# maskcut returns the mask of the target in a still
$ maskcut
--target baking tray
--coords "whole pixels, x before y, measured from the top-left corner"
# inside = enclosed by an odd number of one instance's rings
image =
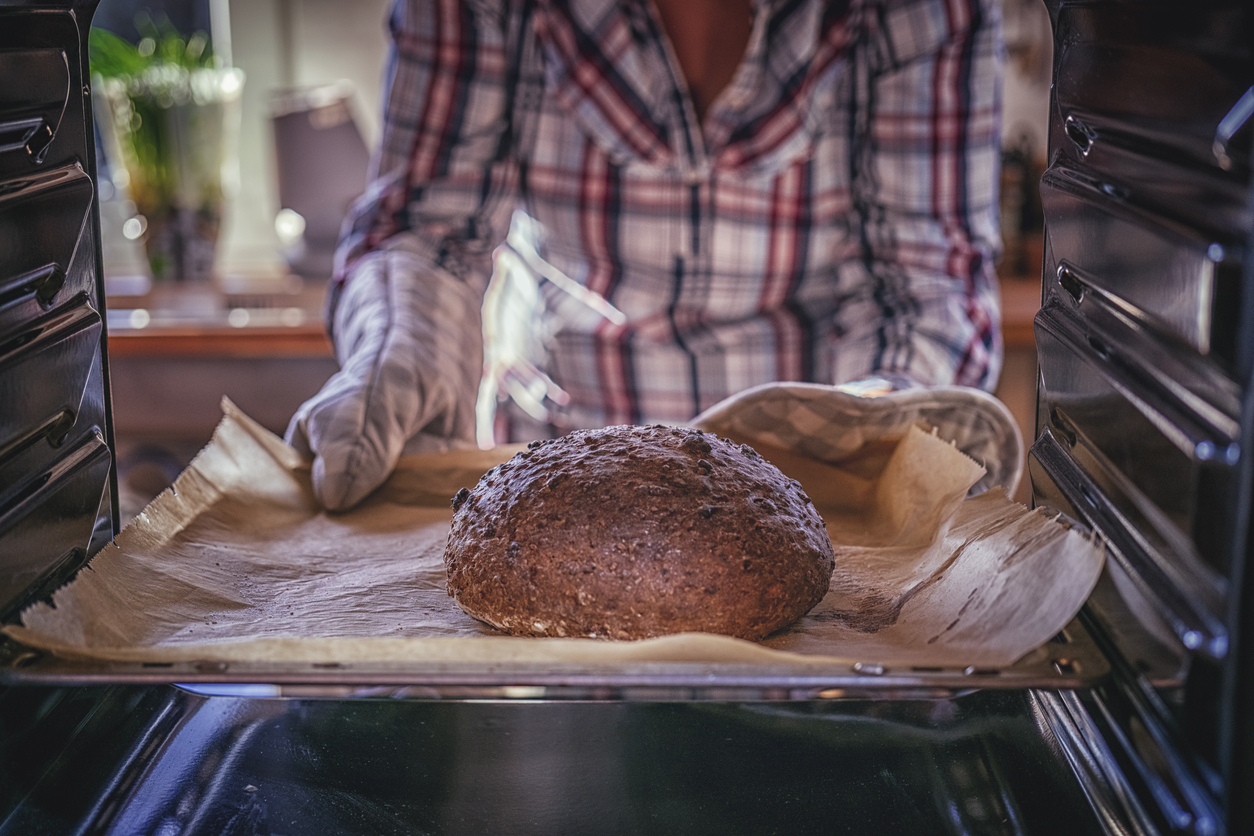
[[[624,657],[561,661],[483,657],[423,662],[417,653],[404,661],[352,660],[351,651],[315,659],[236,661],[207,647],[186,646],[178,661],[119,661],[93,659],[66,651],[60,656],[7,639],[0,643],[0,682],[54,685],[174,683],[197,687],[241,687],[274,696],[386,696],[434,699],[781,700],[945,697],[977,689],[1078,689],[1098,682],[1111,671],[1107,659],[1082,620],[1074,619],[1057,634],[1010,666],[955,666],[962,657],[1005,659],[1015,656],[944,651],[939,646],[924,654],[908,654],[911,664],[893,663],[880,646],[869,646],[855,634],[833,639],[822,650],[758,660],[751,655],[714,653],[683,657],[650,655],[648,662]],[[282,512],[283,525],[291,527],[291,508],[308,515],[305,476],[291,450],[226,403],[227,416],[212,441],[169,492],[156,500],[132,530],[138,552],[160,562],[176,554],[234,589],[237,578],[217,562],[235,545],[245,548],[271,529],[238,529],[232,509],[247,519],[263,496]],[[395,475],[376,498],[379,507],[444,507],[452,494],[489,465],[450,454],[435,462],[424,460]],[[374,539],[365,529],[346,529],[340,521],[300,535],[343,538],[343,547],[315,555],[339,571],[348,555],[379,577],[415,578],[414,555],[398,549],[386,525]],[[444,565],[427,554],[424,563],[434,585],[399,588],[402,599],[378,607],[391,614],[415,606],[406,595],[432,592],[447,607],[441,583]],[[150,580],[135,561],[97,566],[96,580],[122,577],[139,586]],[[195,551],[185,556],[165,531],[177,523],[180,536],[221,546],[211,559]],[[305,619],[278,606],[264,614],[269,634],[284,635],[285,618]],[[135,599],[126,583],[95,593],[111,606]],[[207,508],[225,509],[223,518],[199,530],[200,514]],[[141,603],[128,604],[148,613],[165,600],[151,594]],[[240,565],[244,580],[257,581],[245,549]],[[73,613],[73,597],[51,602],[52,609]],[[1022,619],[1028,599],[1001,618]],[[371,623],[358,637],[378,636],[384,625]],[[330,602],[344,590],[312,588]],[[426,544],[406,541],[414,550],[443,544],[441,537]],[[1059,612],[1044,629],[1047,636],[1061,621]],[[940,444],[919,433],[917,444]],[[307,570],[314,556],[305,555],[300,565]],[[253,491],[236,496],[239,484]],[[977,512],[970,525],[984,525]],[[1049,584],[1049,576],[1027,579]],[[1019,584],[1020,593],[1038,587]],[[495,451],[492,462],[509,451]]]
[[[829,699],[889,700],[951,697],[979,689],[1074,689],[1092,686],[1110,674],[1110,665],[1081,617],[1074,620],[1052,640],[1017,663],[1004,668],[889,666],[870,661],[845,661],[828,666],[776,664],[654,662],[605,664],[394,664],[227,662],[214,660],[175,662],[120,662],[61,658],[7,639],[0,646],[0,683],[14,685],[180,684],[205,693],[231,693],[273,697],[396,698],[435,700],[775,701]]]

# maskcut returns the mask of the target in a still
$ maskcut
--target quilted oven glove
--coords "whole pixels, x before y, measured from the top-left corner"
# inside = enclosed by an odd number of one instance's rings
[[[691,422],[696,427],[796,452],[820,461],[835,462],[847,457],[867,442],[880,438],[901,436],[912,424],[923,422],[986,468],[986,475],[970,490],[973,495],[999,485],[1012,497],[1024,471],[1024,444],[1019,428],[1008,408],[993,396],[980,390],[958,386],[915,387],[895,391],[887,380],[871,380],[837,386],[801,383],[776,383],[754,387],[718,403]]]
[[[287,428],[286,441],[312,461],[312,481],[317,498],[328,510],[343,510],[356,505],[388,477],[402,454],[427,453],[475,446],[475,398],[483,364],[480,331],[481,288],[431,266],[430,262],[402,249],[376,252],[354,265],[331,317],[333,342],[340,369],[317,394],[298,409]]]

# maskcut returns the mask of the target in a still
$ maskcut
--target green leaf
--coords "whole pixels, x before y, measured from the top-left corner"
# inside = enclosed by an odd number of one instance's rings
[[[136,46],[124,39],[104,29],[92,28],[89,33],[89,59],[92,72],[108,78],[124,77],[138,75],[149,65],[150,61],[141,56]]]
[[[168,19],[163,16],[158,23],[146,14],[137,15],[136,25],[143,38],[138,46],[119,36],[104,29],[92,28],[89,33],[89,56],[92,72],[107,78],[137,78],[147,69],[154,66],[170,65],[189,70],[214,67],[214,61],[207,35],[203,32],[196,32],[185,38],[173,28]]]

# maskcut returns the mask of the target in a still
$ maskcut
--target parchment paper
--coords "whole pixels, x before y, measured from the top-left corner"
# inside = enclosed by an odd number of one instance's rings
[[[808,662],[859,661],[900,664],[1005,666],[1050,640],[1075,615],[1097,581],[1103,555],[1086,537],[1007,499],[1000,489],[964,498],[985,469],[944,441],[914,426],[901,439],[879,439],[837,466],[775,448],[760,451],[804,484],[828,524],[838,557],[831,592],[806,618],[759,644],[700,633],[639,642],[510,638],[464,614],[446,593],[442,553],[452,513],[448,498],[519,448],[460,451],[403,459],[394,476],[362,505],[346,514],[327,514],[314,502],[306,463],[281,441],[224,400],[225,416],[210,442],[183,474],[52,600],[29,608],[9,634],[23,643],[66,656],[131,661],[437,662]]]

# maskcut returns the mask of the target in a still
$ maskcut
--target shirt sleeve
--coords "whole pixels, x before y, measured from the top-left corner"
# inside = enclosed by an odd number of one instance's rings
[[[899,385],[956,384],[993,389],[1001,367],[1000,303],[993,263],[1000,249],[998,222],[1002,53],[1000,12],[995,0],[888,0],[873,6],[866,22],[868,35],[855,64],[858,102],[852,178],[860,226],[862,258],[848,268],[862,274],[853,283],[860,289],[837,315],[842,347],[834,363],[837,381],[879,376]]]
[[[484,0],[396,0],[389,21],[392,42],[383,91],[384,126],[381,144],[372,162],[370,185],[346,217],[336,255],[333,290],[351,278],[353,267],[371,251],[388,248],[400,236],[440,274],[484,284],[491,272],[491,252],[504,236],[517,188],[517,173],[510,150],[512,135],[510,121],[511,58],[507,46],[518,33],[508,31],[519,22],[511,19],[501,3]]]

